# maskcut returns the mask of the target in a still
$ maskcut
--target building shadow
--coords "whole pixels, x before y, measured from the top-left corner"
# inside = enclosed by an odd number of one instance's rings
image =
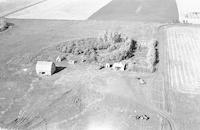
[[[53,73],[55,74],[60,72],[66,68],[66,67],[57,66],[56,69],[57,70]]]

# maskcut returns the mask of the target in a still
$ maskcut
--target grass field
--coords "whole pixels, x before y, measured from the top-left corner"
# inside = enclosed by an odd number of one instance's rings
[[[95,10],[88,12],[89,8],[81,7],[84,11],[80,13],[75,11],[79,8],[75,0],[71,10],[66,9],[65,2],[67,1],[61,0],[55,6],[53,0],[47,0],[51,3],[45,8],[45,4],[25,10],[16,14],[16,18],[30,18],[35,15],[39,18],[56,18],[66,16],[65,12],[70,12],[66,19],[69,17],[74,19],[78,18],[85,19],[92,15],[87,21],[44,20],[28,20],[8,19],[14,26],[0,33],[0,101],[0,127],[20,129],[56,129],[78,129],[93,130],[98,127],[100,129],[146,129],[155,130],[176,128],[182,130],[192,129],[199,130],[200,113],[199,108],[200,101],[199,92],[199,71],[198,67],[199,63],[198,58],[199,52],[200,32],[198,28],[190,27],[172,27],[163,31],[164,33],[158,32],[164,38],[159,40],[159,55],[160,59],[158,71],[152,74],[129,72],[115,72],[109,69],[97,70],[95,65],[82,64],[70,65],[65,61],[55,64],[63,69],[50,77],[42,78],[38,77],[35,72],[35,63],[39,57],[49,57],[44,53],[47,49],[55,46],[63,42],[70,40],[92,37],[96,37],[101,33],[105,31],[120,32],[124,32],[130,37],[136,40],[146,38],[148,39],[157,37],[159,24],[161,22],[166,23],[178,18],[178,12],[174,0],[150,0],[146,1],[140,0],[114,0],[107,5],[95,6]],[[148,115],[151,120],[137,120],[135,117],[144,114]],[[137,77],[141,77],[147,83],[144,85],[139,84]],[[98,1],[88,1],[87,7],[92,7]],[[56,11],[52,10],[54,7],[61,10]],[[16,5],[11,3],[10,8]],[[45,12],[41,14],[41,8]],[[58,57],[56,53],[51,55]],[[38,11],[30,10],[34,8]],[[56,17],[56,13],[61,13],[57,16]],[[137,21],[146,21],[144,22],[135,22]]]
[[[157,111],[156,107],[162,110],[163,99],[161,90],[157,91],[155,87],[151,87],[151,79],[154,75],[149,75],[132,73],[114,72],[110,70],[95,70],[96,66],[84,64],[71,66],[64,62],[56,65],[59,66],[65,66],[66,68],[51,77],[43,78],[36,77],[35,68],[35,61],[38,55],[43,55],[46,48],[54,46],[67,40],[84,38],[97,36],[106,30],[121,32],[125,32],[130,37],[137,39],[145,37],[155,37],[157,28],[160,24],[145,23],[141,22],[97,21],[69,21],[47,20],[13,20],[9,19],[9,22],[14,24],[14,26],[5,31],[0,33],[1,40],[0,43],[0,60],[1,64],[0,71],[0,127],[14,128],[23,129],[21,128],[55,129],[93,129],[97,127],[105,129],[113,128],[124,129],[159,129],[162,127],[170,127],[170,124],[162,124],[169,119],[159,111]],[[150,116],[150,120],[136,120],[136,115],[146,114]],[[146,85],[139,85],[136,76],[144,78],[147,83]]]

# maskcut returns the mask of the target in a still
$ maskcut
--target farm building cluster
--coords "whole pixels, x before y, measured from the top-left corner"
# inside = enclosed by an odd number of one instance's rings
[[[98,69],[111,68],[116,71],[124,71],[147,72],[151,73],[155,71],[158,60],[157,42],[155,39],[143,40],[134,40],[129,38],[124,34],[116,32],[115,33],[111,32],[111,33],[106,32],[98,37],[94,38],[89,38],[73,40],[64,42],[59,44],[54,48],[54,52],[50,50],[51,52],[47,54],[54,54],[58,55],[54,58],[50,58],[57,62],[68,61],[67,64],[81,64],[83,63],[96,64]],[[48,63],[44,62],[38,62],[38,64],[43,69],[43,65],[49,65],[49,72],[44,72],[47,70],[41,69],[36,66],[39,75],[52,75],[52,72],[50,68],[56,68],[52,66],[52,62]],[[47,56],[50,57],[52,56]]]
[[[200,12],[189,12],[187,13],[180,13],[179,19],[180,23],[196,24],[200,24]]]

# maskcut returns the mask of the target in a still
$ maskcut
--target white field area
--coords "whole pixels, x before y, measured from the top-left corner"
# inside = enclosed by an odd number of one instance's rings
[[[0,0],[0,17],[3,16],[5,16],[10,13],[14,12],[23,8],[26,7],[33,5],[37,3],[45,1],[46,0]]]
[[[48,0],[39,4],[28,8],[18,12],[12,14],[6,17],[8,17],[8,18],[27,19],[46,19],[71,20],[85,20],[89,17],[94,13],[107,4],[112,0]]]
[[[200,1],[198,0],[176,0],[177,6],[179,11],[179,15],[180,13],[195,12],[200,12]]]
[[[0,0],[0,3],[3,3],[7,1],[8,0]]]
[[[165,57],[166,67],[165,69],[167,74],[167,79],[171,86],[181,92],[188,93],[200,93],[200,59],[199,61],[200,53],[200,28],[188,27],[172,27],[167,30],[167,38],[166,53]]]

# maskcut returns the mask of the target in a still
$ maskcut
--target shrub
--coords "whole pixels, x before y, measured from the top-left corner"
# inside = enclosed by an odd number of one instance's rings
[[[122,42],[122,40],[121,33],[116,33],[118,32],[114,33],[114,35],[112,39],[113,42],[116,43]]]
[[[117,46],[116,45],[112,45],[108,48],[108,52],[111,52],[117,49]]]
[[[8,29],[8,23],[7,23],[5,18],[0,18],[0,31],[4,31],[7,27]]]
[[[90,61],[101,62],[119,62],[126,59],[130,58],[134,56],[134,53],[137,48],[136,45],[137,47],[136,41],[134,40],[129,39],[125,36],[122,37],[121,33],[107,33],[107,32],[102,36],[104,37],[96,38],[89,38],[77,40],[69,41],[62,43],[56,47],[57,50],[63,53],[69,54],[68,53],[72,54],[76,56],[81,55],[87,57],[87,61],[92,62]]]
[[[103,34],[99,36],[99,40],[101,41],[108,42],[116,43],[125,42],[126,41],[128,37],[127,36],[122,34],[122,33],[117,32],[113,33],[114,32],[106,32],[108,31],[104,32]]]

